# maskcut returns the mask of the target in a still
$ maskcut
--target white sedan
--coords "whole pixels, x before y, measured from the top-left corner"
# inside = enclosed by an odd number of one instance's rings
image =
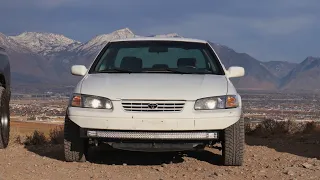
[[[223,165],[234,165],[239,166],[243,164],[244,142],[244,122],[241,117],[242,109],[241,98],[229,78],[244,76],[244,69],[240,67],[230,67],[227,71],[215,52],[208,42],[201,40],[181,38],[135,38],[131,39],[120,39],[111,41],[102,49],[88,69],[81,65],[74,65],[71,70],[73,75],[84,76],[76,87],[68,105],[65,121],[65,161],[85,161],[89,145],[108,144],[114,148],[135,151],[179,151],[203,148],[218,143],[222,144]]]

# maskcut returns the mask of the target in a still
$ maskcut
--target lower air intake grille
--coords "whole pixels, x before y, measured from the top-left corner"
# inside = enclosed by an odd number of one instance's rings
[[[102,131],[96,130],[98,131],[92,130],[88,130],[87,132],[87,136],[90,137],[110,138],[115,139],[141,139],[162,140],[199,140],[214,139],[218,139],[218,132],[131,132],[111,131]]]

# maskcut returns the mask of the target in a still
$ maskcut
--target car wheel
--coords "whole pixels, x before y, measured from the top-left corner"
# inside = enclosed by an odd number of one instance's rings
[[[86,149],[85,140],[80,137],[80,127],[76,124],[73,122],[66,116],[65,118],[64,131],[64,150],[65,160],[68,162],[84,162],[87,160],[86,159],[85,155],[87,150]]]
[[[223,164],[227,166],[241,166],[243,163],[244,150],[245,142],[244,121],[243,117],[242,119],[241,117],[240,120],[236,123],[224,130],[223,134],[224,134],[223,140],[222,143],[222,150]]]
[[[0,119],[1,117],[0,125],[0,149],[5,149],[8,145],[9,141],[10,129],[10,117],[9,102],[9,98],[4,87],[0,87]]]

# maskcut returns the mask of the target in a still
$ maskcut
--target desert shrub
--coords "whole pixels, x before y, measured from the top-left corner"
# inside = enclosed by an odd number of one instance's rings
[[[263,121],[255,128],[250,127],[250,125],[246,125],[246,133],[249,135],[254,135],[266,137],[270,136],[283,135],[290,135],[314,132],[317,127],[320,127],[314,122],[299,122],[290,120],[288,121],[278,121],[270,119],[267,119]]]
[[[251,125],[250,123],[245,123],[245,133],[247,134],[251,134],[254,130]]]
[[[257,135],[264,136],[268,136],[276,134],[284,134],[288,131],[287,130],[285,126],[285,123],[282,121],[279,122],[271,119],[267,119],[263,121],[255,128],[257,129],[253,130],[252,134]]]
[[[25,145],[42,145],[47,143],[47,139],[44,134],[45,133],[35,130],[32,135],[28,135],[26,136]]]
[[[286,123],[285,122],[285,127],[287,131],[286,133],[290,135],[302,133],[305,129],[306,123],[304,122],[300,122],[289,120],[291,121],[285,121]]]
[[[23,144],[25,139],[25,135],[20,132],[19,129],[12,127],[10,130],[10,138],[9,143],[12,144]]]
[[[302,132],[307,133],[311,133],[318,130],[319,128],[320,130],[320,125],[314,121],[310,121],[312,122],[307,122],[305,125],[304,131]]]
[[[12,141],[16,144],[17,144],[21,145],[24,144],[25,140],[25,138],[19,135],[15,137],[14,136],[14,141]]]
[[[49,134],[50,142],[50,143],[55,144],[63,144],[64,140],[64,135],[63,128],[61,127],[57,127],[55,128],[50,130]]]

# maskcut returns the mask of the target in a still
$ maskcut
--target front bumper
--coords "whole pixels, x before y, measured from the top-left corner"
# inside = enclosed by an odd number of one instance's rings
[[[240,119],[241,113],[241,108],[229,109],[224,109],[209,111],[197,111],[193,110],[193,103],[187,103],[181,112],[127,112],[120,108],[116,108],[112,111],[101,109],[92,109],[86,108],[68,107],[67,112],[69,119],[82,128],[86,129],[105,130],[114,130],[157,131],[186,131],[209,130],[222,130],[234,124]],[[119,107],[121,106],[120,102],[114,102],[114,107]]]

